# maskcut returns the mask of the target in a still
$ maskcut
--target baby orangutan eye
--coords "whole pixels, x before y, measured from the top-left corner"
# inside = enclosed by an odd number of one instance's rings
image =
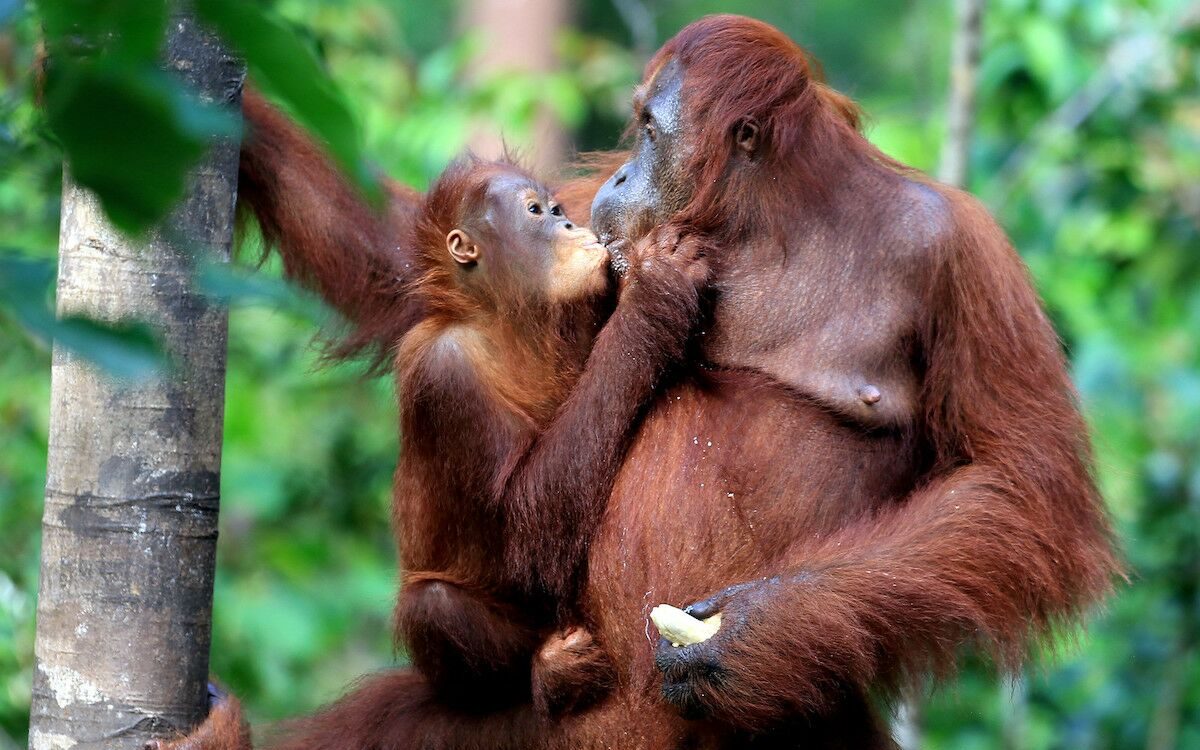
[[[539,215],[543,212],[540,204],[536,203],[530,203],[527,208],[530,214]]]
[[[550,213],[552,216],[559,217],[563,216],[563,212],[561,206],[557,205],[553,205],[550,209]]]

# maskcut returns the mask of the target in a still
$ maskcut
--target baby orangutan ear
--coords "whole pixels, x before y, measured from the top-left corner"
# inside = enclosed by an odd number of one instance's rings
[[[748,155],[752,155],[756,152],[759,142],[759,126],[757,122],[754,118],[744,118],[739,121],[735,127],[735,141],[738,148]]]
[[[454,260],[461,265],[471,265],[477,262],[480,251],[479,247],[462,229],[455,229],[447,234],[446,239],[447,249]]]

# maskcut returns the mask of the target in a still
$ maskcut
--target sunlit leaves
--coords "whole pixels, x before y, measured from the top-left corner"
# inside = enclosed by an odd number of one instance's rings
[[[991,178],[980,186],[1003,207],[1000,218],[1030,261],[1040,289],[1069,346],[1075,378],[1094,431],[1099,481],[1120,524],[1122,542],[1135,576],[1131,587],[1123,587],[1108,616],[1092,627],[1087,651],[1034,685],[1030,704],[1048,713],[1037,720],[1059,728],[1057,746],[1192,747],[1199,737],[1190,697],[1174,707],[1161,703],[1164,679],[1181,695],[1200,696],[1200,675],[1190,634],[1196,632],[1195,573],[1200,556],[1197,515],[1200,504],[1200,338],[1200,174],[1196,122],[1187,115],[1200,107],[1196,50],[1198,26],[1181,24],[1181,2],[1056,2],[1040,0],[1014,8],[992,5],[987,24],[994,43],[986,50],[980,90],[980,144],[1001,161],[1019,153],[1021,168],[1003,182]],[[1145,716],[1178,721],[1178,736],[1150,739]]]
[[[1020,35],[1025,54],[1025,58],[1032,74],[1039,80],[1045,82],[1054,98],[1060,98],[1069,92],[1069,88],[1074,82],[1071,75],[1073,54],[1062,26],[1048,18],[1031,17],[1022,27]]]

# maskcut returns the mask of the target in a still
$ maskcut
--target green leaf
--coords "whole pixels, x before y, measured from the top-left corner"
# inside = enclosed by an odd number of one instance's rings
[[[1069,84],[1069,77],[1071,50],[1061,27],[1043,18],[1030,18],[1021,30],[1022,40],[1028,57],[1030,70],[1034,75],[1051,93],[1056,98],[1063,97]]]
[[[210,139],[236,133],[236,121],[190,96],[175,78],[151,66],[136,71],[105,65],[66,65],[56,68],[47,88],[47,114],[50,125],[62,145],[74,180],[95,192],[108,216],[116,226],[130,233],[140,233],[162,218],[182,197],[188,171],[202,155]]]
[[[35,297],[45,292],[46,287],[54,277],[55,273],[53,262],[45,259],[29,258],[19,251],[9,248],[0,248],[0,293],[0,300],[8,300],[14,297]]]
[[[48,345],[53,336],[56,319],[46,302],[46,290],[55,273],[52,261],[27,258],[14,251],[0,249],[0,309],[6,309],[25,330]]]
[[[39,4],[40,16],[44,26],[48,47],[52,57],[64,63],[72,57],[104,58],[130,64],[153,64],[158,58],[167,17],[166,3],[162,0],[43,0]]]
[[[163,373],[166,369],[167,362],[151,329],[143,324],[133,323],[111,325],[80,316],[68,316],[57,321],[53,331],[54,342],[90,361],[108,373],[119,378],[133,380],[143,380]]]
[[[202,265],[197,276],[197,287],[201,292],[226,304],[263,304],[284,309],[297,307],[299,302],[298,295],[288,283],[281,279],[251,273],[232,264],[212,262]]]
[[[336,161],[365,195],[373,201],[382,200],[382,194],[375,176],[361,155],[358,127],[347,104],[310,49],[294,32],[255,3],[244,0],[197,0],[195,7],[199,16],[216,28],[225,40],[237,48],[245,57],[255,83],[270,94],[286,103],[296,118],[323,141]]]
[[[169,9],[164,0],[47,0],[38,5],[52,62],[46,84],[46,114],[49,125],[62,147],[76,181],[95,192],[110,220],[124,231],[137,235],[160,220],[182,196],[188,171],[213,137],[236,135],[238,121],[232,114],[202,103],[189,93],[182,82],[158,68]]]

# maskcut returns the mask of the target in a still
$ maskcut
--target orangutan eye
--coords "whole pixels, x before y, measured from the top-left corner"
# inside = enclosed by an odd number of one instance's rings
[[[550,209],[550,213],[552,216],[559,217],[563,216],[563,212],[561,206],[557,205],[553,205]]]
[[[530,203],[527,208],[528,212],[532,214],[538,215],[542,213],[542,207],[537,203]]]
[[[640,117],[642,124],[643,131],[646,137],[651,142],[655,142],[657,135],[657,130],[654,123],[654,118],[648,109],[642,109]]]

